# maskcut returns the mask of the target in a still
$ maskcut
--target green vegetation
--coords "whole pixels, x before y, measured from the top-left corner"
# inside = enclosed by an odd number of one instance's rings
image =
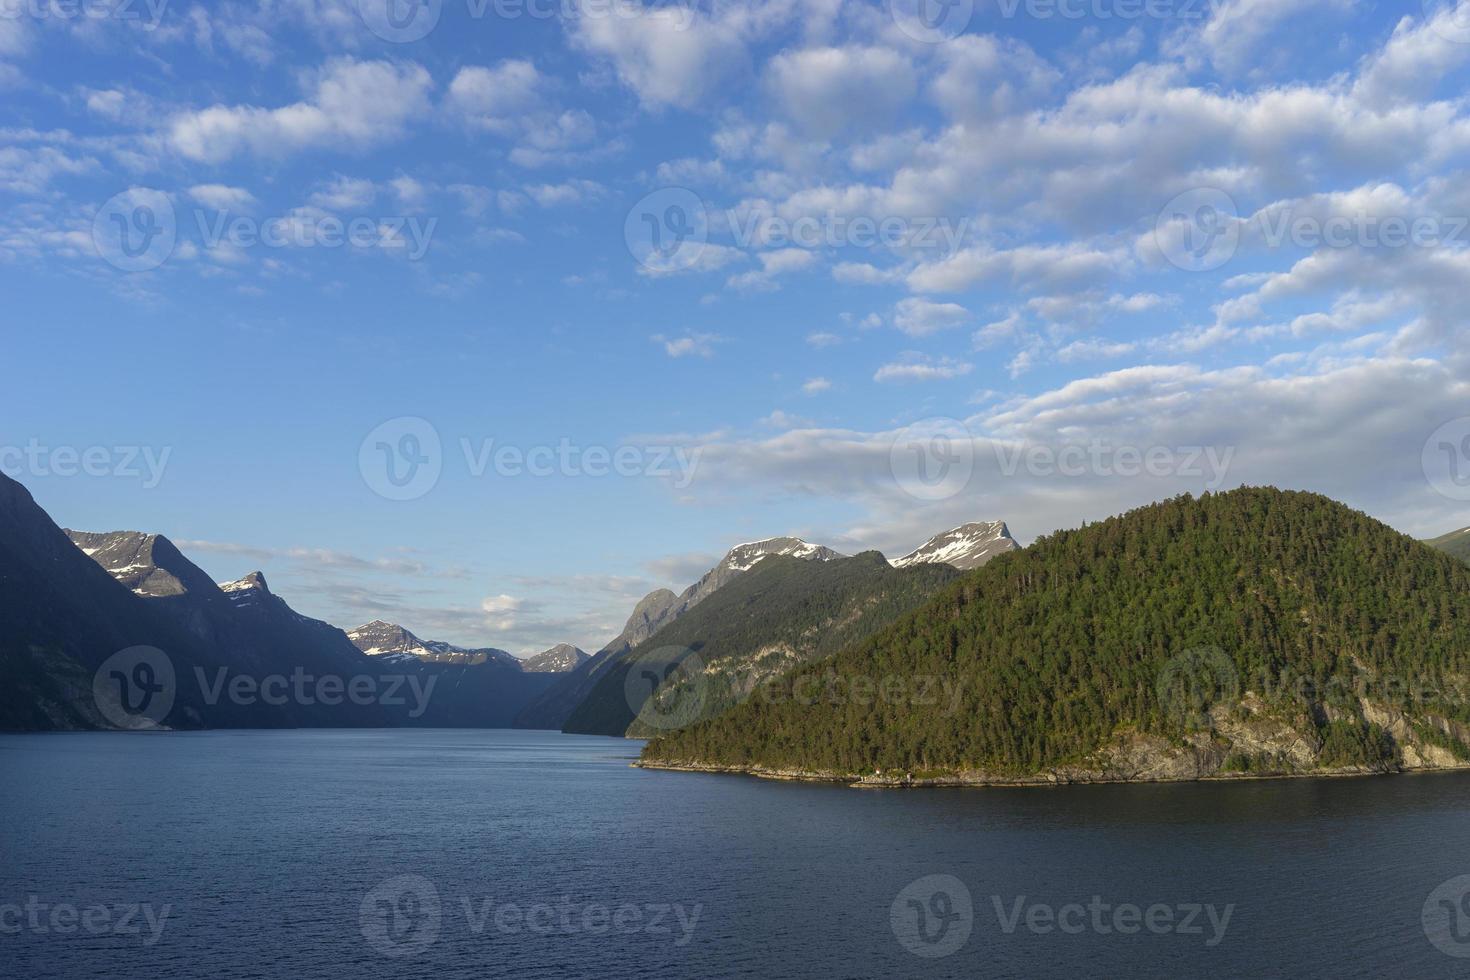
[[[1470,564],[1470,527],[1424,542],[1427,544]]]
[[[599,682],[568,719],[565,732],[646,737],[682,720],[675,711],[637,719],[648,689],[658,680],[698,684],[697,703],[683,702],[692,720],[721,712],[743,701],[763,678],[773,678],[796,665],[824,658],[868,637],[926,601],[961,574],[947,565],[922,565],[906,569],[893,569],[878,552],[868,552],[846,559],[811,561],[779,556],[765,558],[628,653],[603,673]],[[660,691],[661,699],[677,699],[689,691]],[[639,678],[652,678],[641,686]],[[698,659],[685,661],[692,652]]]
[[[648,743],[646,761],[848,772],[938,770],[1020,775],[1087,760],[1123,731],[1164,737],[1176,746],[1222,719],[1240,717],[1246,691],[1273,716],[1290,719],[1320,751],[1318,765],[1388,765],[1399,750],[1382,729],[1363,720],[1358,696],[1417,715],[1467,721],[1464,681],[1470,674],[1470,568],[1341,504],[1314,494],[1253,488],[1195,498],[1185,496],[1045,539],[969,573],[912,614],[823,664],[846,690],[859,679],[938,677],[958,690],[957,701],[922,704],[915,697],[813,697],[796,686],[797,672],[733,710]],[[1262,748],[1226,762],[1232,772],[1253,772],[1274,749]]]

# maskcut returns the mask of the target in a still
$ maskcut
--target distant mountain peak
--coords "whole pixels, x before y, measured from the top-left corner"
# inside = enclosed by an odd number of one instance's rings
[[[1019,549],[1019,545],[1011,536],[1007,525],[1002,521],[968,523],[934,536],[913,552],[891,562],[896,567],[902,568],[925,563],[944,563],[961,570],[967,570],[979,567],[999,554]]]
[[[150,598],[159,598],[212,591],[215,585],[204,572],[191,562],[165,536],[135,531],[89,532],[66,529],[66,533],[75,545],[118,581],[138,595]]]
[[[370,656],[395,657],[410,657],[425,661],[476,665],[492,660],[521,670],[522,662],[504,650],[493,648],[465,648],[441,641],[424,641],[403,626],[381,620],[375,620],[347,632],[347,636],[360,651]]]
[[[220,589],[227,593],[233,593],[250,591],[261,592],[267,595],[271,594],[263,573],[257,570],[235,581],[220,584]]]
[[[535,656],[525,659],[522,663],[523,670],[534,673],[571,671],[591,657],[578,647],[562,642]]]
[[[761,559],[773,555],[780,555],[809,560],[829,561],[846,556],[824,546],[812,544],[794,536],[779,536],[740,544],[731,549],[722,560],[720,565],[734,571],[746,571]]]

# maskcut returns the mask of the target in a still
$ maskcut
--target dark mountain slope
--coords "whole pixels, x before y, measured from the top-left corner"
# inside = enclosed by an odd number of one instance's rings
[[[926,600],[960,573],[945,564],[920,564],[911,569],[895,569],[876,551],[857,556],[813,562],[779,555],[763,559],[638,646],[601,674],[594,688],[567,721],[565,730],[572,733],[645,736],[681,719],[660,713],[662,700],[635,722],[650,689],[693,652],[699,659],[680,668],[674,682],[698,686],[698,715],[709,716],[734,706],[765,678],[773,677],[798,664],[816,661],[868,636]],[[670,689],[660,691],[660,699],[679,700],[686,692]],[[698,678],[688,674],[698,664]]]

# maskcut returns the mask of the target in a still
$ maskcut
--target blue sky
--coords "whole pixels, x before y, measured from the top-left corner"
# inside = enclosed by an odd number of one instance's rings
[[[1266,482],[1329,493],[1425,536],[1470,523],[1470,346],[1466,340],[1470,7],[1315,0],[921,0],[863,3],[433,2],[397,8],[402,30],[390,27],[385,0],[223,4],[0,1],[0,320],[8,369],[0,398],[0,462],[65,526],[163,531],[221,580],[260,568],[297,608],[348,627],[381,616],[430,637],[532,652],[563,640],[596,649],[651,587],[684,587],[735,542],[791,532],[850,552],[875,546],[894,557],[961,521],[1005,519],[1022,540],[1180,492]],[[937,487],[914,483],[914,449],[957,464]],[[403,493],[384,480],[389,460],[410,473],[404,452],[431,460]],[[66,454],[91,452],[91,472],[71,473]],[[553,461],[541,476],[514,462],[523,455]]]

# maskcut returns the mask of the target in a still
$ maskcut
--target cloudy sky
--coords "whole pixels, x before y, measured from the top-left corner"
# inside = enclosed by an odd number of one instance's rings
[[[1262,482],[1329,493],[1419,536],[1470,525],[1470,182],[1470,4],[1376,4],[1339,0],[763,0],[636,5],[630,0],[294,0],[255,3],[0,0],[0,318],[7,370],[0,391],[0,462],[65,526],[166,532],[220,580],[259,568],[299,610],[345,625],[390,618],[427,637],[529,653],[565,640],[593,650],[615,634],[636,599],[654,586],[684,587],[735,542],[792,532],[849,552],[873,547],[895,556],[961,521],[1005,519],[1021,541],[1173,494]]]

